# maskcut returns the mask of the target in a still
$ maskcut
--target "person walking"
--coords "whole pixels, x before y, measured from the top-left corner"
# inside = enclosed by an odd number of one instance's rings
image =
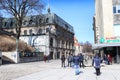
[[[65,67],[65,57],[64,52],[61,57],[61,67]]]
[[[73,57],[70,53],[67,59],[68,61],[68,67],[71,67],[72,59],[73,61]]]
[[[80,56],[76,55],[74,56],[73,57],[73,61],[75,70],[75,74],[78,75],[80,73],[79,66],[79,60],[80,62],[79,57]]]
[[[92,63],[92,67],[93,65],[96,71],[96,74],[97,76],[100,75],[100,68],[101,60],[98,54],[96,54],[93,59]]]
[[[80,64],[80,68],[83,67],[84,69],[84,57],[81,52],[79,55],[80,62],[79,66]]]
[[[110,54],[107,55],[108,61],[108,65],[112,64],[112,58]]]
[[[46,54],[45,56],[44,54],[44,60],[46,63],[47,58]]]

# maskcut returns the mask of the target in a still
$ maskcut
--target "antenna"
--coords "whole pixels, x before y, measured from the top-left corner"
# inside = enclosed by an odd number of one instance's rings
[[[50,15],[50,0],[48,0],[48,9],[47,10]]]

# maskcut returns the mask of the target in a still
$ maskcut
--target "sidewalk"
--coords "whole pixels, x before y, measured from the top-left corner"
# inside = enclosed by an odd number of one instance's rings
[[[119,77],[120,71],[120,64],[106,65],[102,66],[101,69],[101,75],[96,77],[94,68],[89,65],[91,65],[91,61],[89,61],[87,65],[87,63],[85,64],[89,67],[81,68],[80,67],[81,73],[79,75],[75,75],[74,70],[74,69],[69,67],[63,68],[62,68],[60,64],[61,64],[60,60],[53,60],[49,62],[46,62],[46,63],[42,61],[40,62],[35,62],[19,64],[14,64],[3,66],[0,67],[0,71],[3,70],[7,73],[5,74],[7,75],[3,75],[0,79],[1,80],[120,80],[120,75]],[[8,76],[7,74],[9,74],[10,73],[9,71],[9,67],[12,71],[14,67],[15,71],[16,70],[15,72],[14,70],[12,74],[11,72],[11,75],[8,75],[10,76],[11,76],[13,77],[3,78],[3,77],[7,77]],[[17,71],[17,69],[16,68],[20,69]],[[11,67],[9,66],[12,66],[12,69]],[[21,73],[20,71],[21,69]],[[30,73],[27,73],[28,72]]]
[[[48,69],[44,70],[40,72],[35,73],[25,76],[15,79],[13,80],[120,80],[120,76],[117,74],[120,74],[120,65],[116,64],[112,65],[106,65],[101,68],[101,74],[100,76],[96,76],[95,73],[95,71],[93,67],[85,67],[84,69],[82,68],[80,69],[81,71],[80,75],[75,75],[74,70],[73,68],[68,68],[70,67],[63,68],[56,66],[56,68]],[[88,65],[92,64],[90,63],[91,64],[86,64]],[[57,63],[59,62],[57,61],[56,61]]]

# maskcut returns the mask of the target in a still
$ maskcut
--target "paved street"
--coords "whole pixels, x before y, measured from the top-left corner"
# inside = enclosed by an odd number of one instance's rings
[[[61,68],[60,64],[60,60],[51,60],[50,62],[46,62],[46,63],[42,61],[38,62],[23,63],[19,64],[14,64],[4,65],[0,66],[0,80],[120,80],[120,75],[119,77],[120,71],[120,64],[106,65],[103,64],[102,68],[101,66],[101,75],[96,77],[95,72],[94,68],[90,66],[91,64],[91,62],[85,64],[88,66],[83,69],[84,68],[79,69],[81,70],[81,73],[79,75],[75,75],[74,70],[75,69],[67,67],[65,68]]]

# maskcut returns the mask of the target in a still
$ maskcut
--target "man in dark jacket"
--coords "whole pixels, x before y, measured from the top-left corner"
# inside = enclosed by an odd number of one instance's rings
[[[82,53],[79,54],[80,62],[80,67],[83,67],[84,69],[84,55],[83,57]]]
[[[62,53],[61,60],[62,65],[60,66],[65,67],[65,55],[63,54]]]
[[[68,61],[68,68],[70,66],[71,68],[71,64],[73,60],[73,57],[70,53],[67,59]]]

